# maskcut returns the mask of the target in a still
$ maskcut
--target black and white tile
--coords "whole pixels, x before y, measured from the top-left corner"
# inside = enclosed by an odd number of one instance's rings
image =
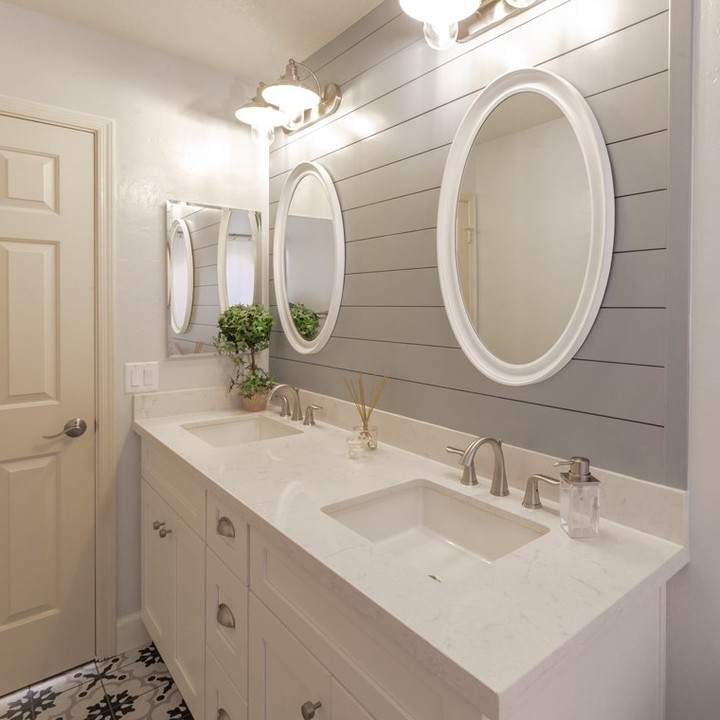
[[[0,698],[0,720],[193,720],[162,659],[154,645],[150,644],[104,661],[92,662],[4,697]]]

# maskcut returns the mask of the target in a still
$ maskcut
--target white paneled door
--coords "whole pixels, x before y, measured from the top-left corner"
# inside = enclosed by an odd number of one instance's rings
[[[0,115],[0,695],[92,659],[95,648],[95,439],[94,242],[95,234],[94,135],[88,132]],[[87,423],[87,432],[76,437],[43,438],[61,432],[67,421],[79,418]]]

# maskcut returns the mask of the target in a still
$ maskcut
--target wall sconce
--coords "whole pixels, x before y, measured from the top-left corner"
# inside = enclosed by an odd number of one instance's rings
[[[331,83],[322,88],[316,74],[307,66],[290,59],[286,67],[285,74],[277,81],[269,85],[259,83],[256,97],[238,110],[235,114],[237,119],[252,126],[254,137],[272,144],[274,137],[274,128],[281,126],[287,134],[302,129],[335,112],[340,106],[342,95],[339,86]],[[299,79],[297,67],[301,67],[309,72],[313,79],[316,87],[312,89]]]
[[[543,0],[399,0],[400,8],[411,17],[424,23],[424,34],[429,46],[437,50],[449,49],[455,41],[464,42],[471,39]]]

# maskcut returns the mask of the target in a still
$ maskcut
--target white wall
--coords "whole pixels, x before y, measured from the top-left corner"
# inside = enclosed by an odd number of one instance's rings
[[[720,3],[716,0],[696,0],[694,43],[693,200],[691,313],[689,490],[691,562],[668,586],[668,720],[706,720],[720,716],[720,557],[718,550],[720,519],[720,479],[718,471],[718,436],[720,429],[720,286],[718,279],[720,267],[720,243],[717,199],[720,194],[720,45]]]
[[[160,389],[224,384],[224,373],[216,359],[165,361],[164,250],[165,200],[172,199],[265,210],[266,197],[267,159],[232,116],[232,110],[252,90],[231,76],[10,5],[0,0],[0,65],[3,69],[0,94],[109,117],[116,121],[116,352],[117,384],[116,440],[118,456],[118,613],[124,615],[139,609],[139,442],[130,429],[131,397],[123,392],[123,364],[132,361],[160,361]]]

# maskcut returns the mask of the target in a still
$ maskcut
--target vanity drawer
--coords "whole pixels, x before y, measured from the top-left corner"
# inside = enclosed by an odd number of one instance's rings
[[[243,515],[232,506],[238,504],[219,499],[211,490],[207,492],[207,543],[219,557],[246,586],[248,582],[248,525]]]
[[[247,720],[248,716],[247,705],[214,656],[212,652],[208,649],[206,653],[206,677],[205,720]]]
[[[193,476],[192,471],[180,461],[174,453],[150,446],[144,441],[142,447],[142,476],[168,504],[201,538],[205,539],[205,491],[203,485]]]
[[[211,549],[206,548],[206,644],[227,674],[235,687],[243,696],[247,698],[248,644],[248,589],[222,562]]]

